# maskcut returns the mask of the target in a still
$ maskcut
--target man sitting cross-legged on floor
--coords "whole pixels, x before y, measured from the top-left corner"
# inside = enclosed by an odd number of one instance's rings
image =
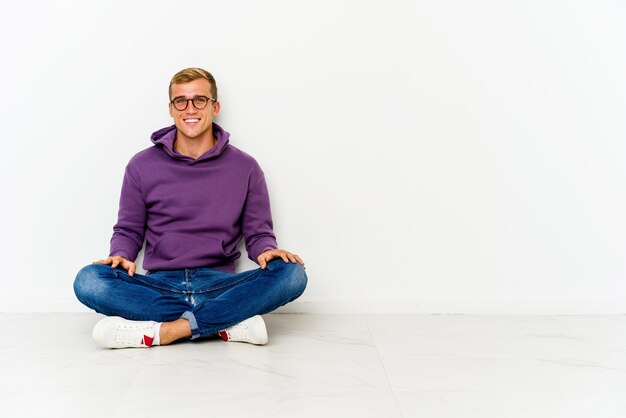
[[[169,111],[175,124],[152,133],[153,146],[135,154],[126,167],[121,194],[118,220],[114,228],[109,257],[82,268],[73,283],[76,296],[82,303],[107,317],[96,324],[92,334],[97,344],[107,348],[147,347],[167,344],[183,338],[195,339],[217,333],[225,340],[262,344],[267,343],[267,334],[262,315],[294,300],[304,292],[307,282],[303,261],[295,254],[277,247],[271,216],[267,188],[262,170],[252,157],[229,144],[229,134],[212,120],[220,111],[215,80],[211,74],[201,68],[189,68],[179,72],[172,78],[169,88]],[[243,237],[250,258],[259,263],[260,268],[235,274],[234,262],[241,254],[236,248]],[[134,261],[146,238],[143,267],[147,270],[146,275],[136,274]]]

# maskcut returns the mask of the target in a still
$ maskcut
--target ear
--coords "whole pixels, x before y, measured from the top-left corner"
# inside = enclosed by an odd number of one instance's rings
[[[213,104],[213,116],[215,116],[219,114],[221,107],[220,103],[221,102],[217,101]]]
[[[171,102],[168,105],[169,113],[171,117],[174,117],[173,108],[173,106]]]

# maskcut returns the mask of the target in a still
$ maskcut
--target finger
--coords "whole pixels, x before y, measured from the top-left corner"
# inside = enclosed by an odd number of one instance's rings
[[[298,263],[302,265],[303,267],[305,263],[304,262],[298,255],[295,255],[295,257]]]
[[[128,272],[129,276],[133,276],[136,270],[136,267],[134,263],[131,263],[130,267],[128,268]]]
[[[111,266],[112,268],[116,268],[118,266],[119,262],[119,260],[117,259],[113,259]]]
[[[296,257],[295,255],[291,253],[287,253],[287,255],[289,259],[292,263],[296,263],[297,262]]]
[[[130,261],[125,259],[121,259],[120,263],[121,267],[122,267],[126,270],[128,270],[131,266],[134,263]]]
[[[261,269],[265,269],[266,264],[265,257],[262,255],[261,254],[258,258],[259,264]]]
[[[284,262],[287,263],[289,262],[289,260],[286,254],[285,253],[281,253],[280,255]]]

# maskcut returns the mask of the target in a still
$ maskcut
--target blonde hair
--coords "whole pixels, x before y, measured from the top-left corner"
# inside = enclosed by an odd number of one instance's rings
[[[172,78],[169,85],[169,97],[171,100],[172,84],[178,84],[187,83],[197,79],[206,79],[210,83],[213,99],[217,100],[217,89],[216,82],[212,74],[205,70],[201,68],[194,67],[190,67],[182,70],[175,74]]]

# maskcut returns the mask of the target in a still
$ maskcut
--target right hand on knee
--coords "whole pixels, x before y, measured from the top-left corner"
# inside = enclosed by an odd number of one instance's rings
[[[116,268],[119,264],[123,268],[128,272],[129,276],[133,276],[136,270],[136,266],[135,263],[121,256],[110,256],[105,259],[92,262],[92,264],[104,264],[108,265],[110,264],[112,268]]]

